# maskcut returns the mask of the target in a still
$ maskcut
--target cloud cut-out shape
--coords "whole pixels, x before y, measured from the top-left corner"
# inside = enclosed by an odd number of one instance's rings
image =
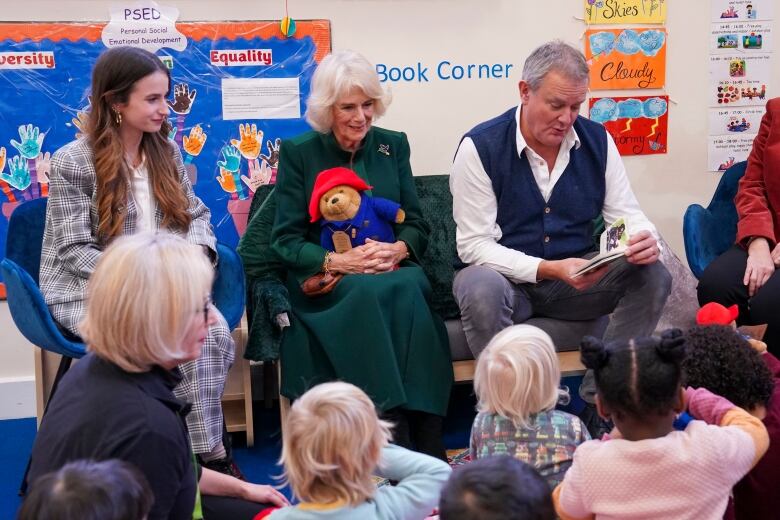
[[[618,107],[618,117],[623,118],[638,118],[643,116],[643,106],[641,101],[637,99],[632,98],[630,99],[624,100],[617,103]]]
[[[176,7],[162,6],[151,0],[144,0],[111,7],[111,20],[104,28],[102,34],[102,40],[106,47],[130,46],[142,48],[154,53],[162,48],[167,48],[182,51],[187,47],[187,37],[178,30],[175,25],[179,15],[179,11]]]
[[[594,103],[590,110],[590,119],[596,122],[604,123],[608,121],[614,121],[618,119],[618,104],[613,98],[601,98]]]
[[[639,36],[637,32],[631,29],[626,29],[620,33],[616,40],[615,47],[620,53],[627,55],[632,55],[641,51]]]
[[[658,97],[654,97],[646,100],[643,103],[643,112],[646,117],[651,118],[655,118],[660,117],[666,113],[668,108],[668,104],[666,100]]]
[[[611,32],[598,32],[590,35],[589,39],[591,51],[594,56],[603,54],[607,54],[613,49],[615,42],[615,34]]]
[[[665,32],[658,30],[645,30],[639,36],[639,46],[644,54],[650,57],[655,56],[664,45],[665,43]]]

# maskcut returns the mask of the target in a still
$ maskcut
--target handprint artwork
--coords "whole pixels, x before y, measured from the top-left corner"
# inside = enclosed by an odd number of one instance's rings
[[[240,123],[239,128],[240,140],[231,139],[231,144],[238,149],[243,157],[250,161],[259,157],[263,135],[262,130],[258,130],[257,125],[248,123],[245,125]]]
[[[236,193],[239,199],[243,200],[248,198],[242,185],[239,178],[239,173],[241,157],[240,151],[235,146],[227,145],[221,149],[223,160],[216,162],[220,170],[220,175],[217,179],[224,190],[229,193]],[[226,172],[230,173],[233,181],[232,191],[224,187],[229,185],[226,181]]]
[[[221,187],[225,192],[230,193],[236,193],[236,185],[234,173],[230,171],[220,167],[220,175],[216,178]]]
[[[20,125],[18,129],[21,142],[18,142],[12,139],[10,142],[19,152],[24,159],[35,159],[41,151],[42,144],[45,137],[45,133],[41,133],[38,127],[34,127],[30,124],[25,125]]]
[[[176,114],[185,115],[189,113],[191,109],[195,99],[197,91],[195,89],[191,90],[189,89],[189,85],[185,83],[181,83],[174,86],[174,97],[173,101],[167,99],[167,102],[171,110]]]
[[[267,161],[263,160],[261,165],[259,159],[255,159],[249,162],[249,176],[244,175],[240,176],[242,180],[253,193],[261,186],[270,183],[273,173],[272,169]]]
[[[77,139],[82,137],[85,131],[87,122],[88,114],[86,110],[77,111],[76,118],[71,119],[73,125],[76,127],[77,131],[75,135]]]
[[[9,173],[0,173],[0,179],[4,180],[14,188],[18,190],[22,191],[29,187],[31,182],[30,173],[27,160],[20,156],[14,156],[8,163],[9,169]]]
[[[239,151],[235,146],[227,145],[222,148],[221,152],[223,156],[223,160],[217,162],[218,166],[232,172],[238,171],[240,167],[240,158],[241,156]]]
[[[35,166],[38,176],[38,181],[41,186],[41,195],[44,197],[48,196],[48,187],[51,165],[51,152],[47,152],[44,154],[39,154],[35,161]]]
[[[0,179],[0,188],[10,203],[16,202],[16,198],[9,184],[3,180]],[[0,147],[0,174],[4,170],[6,161],[6,151],[5,147]]]
[[[199,155],[202,150],[207,138],[207,134],[202,129],[200,125],[195,125],[190,131],[189,136],[185,135],[183,137],[183,147],[188,156],[185,162],[187,163],[191,162],[193,158]]]
[[[270,139],[267,142],[267,147],[269,151],[269,155],[260,154],[260,158],[267,162],[274,171],[274,173],[278,166],[279,158],[279,152],[281,144],[281,138],[276,138],[273,144]]]

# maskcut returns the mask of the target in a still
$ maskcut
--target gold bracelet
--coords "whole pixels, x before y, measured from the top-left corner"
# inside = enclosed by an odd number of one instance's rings
[[[333,252],[327,251],[323,263],[322,269],[324,273],[329,274],[330,272],[330,266],[332,258]]]

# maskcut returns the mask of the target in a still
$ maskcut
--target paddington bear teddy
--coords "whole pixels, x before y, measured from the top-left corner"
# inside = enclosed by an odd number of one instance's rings
[[[365,243],[366,239],[390,243],[395,242],[395,235],[392,227],[393,223],[401,224],[404,220],[405,214],[398,203],[384,198],[370,196],[365,192],[372,188],[352,170],[344,167],[337,167],[320,172],[316,178],[309,206],[309,212],[312,222],[320,221],[321,229],[321,246],[327,250],[341,253]]]

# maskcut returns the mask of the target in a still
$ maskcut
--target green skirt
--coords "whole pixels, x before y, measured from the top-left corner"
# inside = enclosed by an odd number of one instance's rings
[[[446,414],[453,377],[448,340],[443,322],[429,308],[430,285],[421,268],[407,261],[401,269],[381,274],[345,276],[331,293],[317,297],[307,297],[292,276],[287,278],[292,310],[291,325],[285,332],[281,346],[282,394],[294,399],[316,384],[336,380],[346,381],[362,388],[382,411],[397,407],[441,415]]]

